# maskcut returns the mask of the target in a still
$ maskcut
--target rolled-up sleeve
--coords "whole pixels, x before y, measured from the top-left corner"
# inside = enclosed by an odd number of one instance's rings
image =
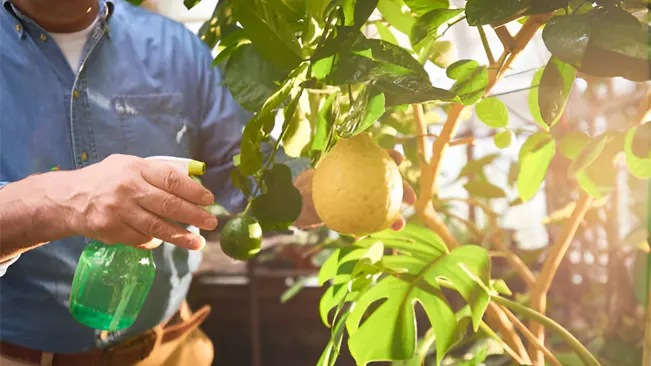
[[[202,179],[203,184],[214,193],[216,202],[230,212],[235,213],[242,211],[246,205],[244,195],[232,184],[230,176],[234,166],[233,158],[240,153],[240,145],[244,126],[254,115],[245,110],[237,103],[228,90],[222,83],[222,77],[220,69],[212,66],[212,56],[206,47],[198,47],[202,60],[198,70],[200,74],[198,80],[201,86],[199,121],[198,157],[206,163],[207,169]],[[275,161],[284,163],[290,167],[294,178],[303,171],[310,167],[310,160],[301,158],[297,159],[288,158],[280,148],[276,155]],[[263,150],[267,157],[271,150],[270,145],[265,144]]]
[[[6,273],[8,268],[19,259],[20,255],[18,255],[4,262],[0,263],[0,277],[4,276]],[[5,185],[9,183],[7,182],[0,182],[0,191]]]

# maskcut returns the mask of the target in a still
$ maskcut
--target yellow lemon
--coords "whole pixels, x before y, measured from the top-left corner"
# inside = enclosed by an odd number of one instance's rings
[[[362,133],[351,138],[339,140],[333,148],[325,155],[316,168],[312,184],[312,193],[315,209],[318,215],[329,228],[340,233],[358,236],[363,236],[386,229],[398,218],[403,194],[403,182],[397,165],[388,153],[374,142],[368,134]]]

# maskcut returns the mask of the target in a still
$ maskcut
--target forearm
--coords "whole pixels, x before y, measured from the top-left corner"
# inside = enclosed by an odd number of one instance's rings
[[[26,251],[49,242],[66,236],[65,213],[57,209],[58,205],[53,197],[52,190],[55,185],[66,172],[52,172],[43,174],[31,176],[22,180],[5,185],[0,191],[0,262],[4,262]]]

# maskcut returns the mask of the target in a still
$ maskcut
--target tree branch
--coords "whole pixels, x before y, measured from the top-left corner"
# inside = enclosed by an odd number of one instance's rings
[[[432,145],[432,158],[421,163],[420,192],[418,199],[415,205],[416,212],[428,228],[437,233],[450,249],[460,245],[445,225],[433,206],[432,199],[437,191],[436,183],[443,155],[458,127],[460,115],[464,107],[462,104],[455,103],[451,107],[444,126],[439,136]],[[542,24],[550,18],[552,14],[545,14],[530,17],[515,37],[515,43],[511,52],[504,50],[500,59],[488,67],[489,75],[489,82],[485,92],[487,94],[533,37]],[[486,313],[489,325],[499,331],[512,349],[519,353],[520,358],[530,361],[523,344],[513,325],[502,309],[490,303]],[[425,126],[423,115],[415,113],[419,131]]]
[[[493,29],[501,42],[503,46],[505,51],[511,52],[511,51],[514,47],[514,40],[513,38],[506,27],[499,27]]]
[[[559,266],[569,247],[573,239],[580,224],[591,205],[593,198],[581,191],[579,199],[570,217],[565,223],[563,228],[557,239],[553,244],[545,261],[531,294],[530,307],[533,310],[545,315],[547,300],[547,293],[551,285]],[[544,327],[538,323],[531,321],[530,328],[532,332],[540,342],[544,344],[545,336]],[[544,364],[544,355],[532,345],[529,350],[535,364]]]

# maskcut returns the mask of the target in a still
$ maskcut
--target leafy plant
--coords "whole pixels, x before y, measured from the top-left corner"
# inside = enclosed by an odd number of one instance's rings
[[[453,7],[448,0],[221,0],[198,36],[218,53],[214,64],[223,69],[224,81],[236,100],[255,115],[246,126],[232,181],[250,200],[249,210],[265,230],[286,230],[300,214],[301,200],[278,153],[289,140],[299,148],[294,152],[316,164],[337,140],[366,131],[385,148],[401,147],[407,157],[401,168],[404,178],[417,190],[418,199],[405,231],[376,233],[336,250],[320,269],[320,284],[329,284],[322,298],[320,313],[332,336],[318,365],[334,365],[347,333],[349,350],[359,365],[381,360],[421,365],[431,346],[437,363],[476,332],[497,341],[515,362],[523,364],[560,364],[546,342],[544,327],[555,332],[586,365],[599,363],[568,331],[544,316],[549,289],[569,246],[596,207],[595,200],[606,200],[615,188],[615,165],[624,162],[632,178],[651,178],[648,125],[637,114],[613,129],[594,130],[569,121],[566,107],[574,95],[582,93],[578,81],[595,85],[616,76],[644,86],[649,79],[650,27],[640,10],[649,5],[647,0],[611,1],[555,0],[468,0],[463,8]],[[569,181],[562,219],[548,221],[561,227],[535,275],[531,268],[536,262],[503,242],[507,231],[498,224],[507,211],[497,212],[490,202],[500,201],[507,210],[530,200],[559,180],[557,166],[562,166],[563,181]],[[460,124],[474,113],[488,128],[495,145],[505,150],[522,141],[517,161],[510,161],[505,186],[489,173],[490,166],[507,158],[502,152],[468,159],[454,181],[462,180],[469,197],[441,197],[438,186],[443,158],[452,146],[472,144],[480,135],[455,136]],[[509,125],[514,115],[492,90],[539,31],[551,58],[535,72],[528,87],[531,122],[521,130]],[[474,27],[489,61],[456,58],[444,71],[453,84],[449,89],[432,84],[426,66],[451,27]],[[489,249],[499,251],[507,260],[509,271],[492,279]],[[431,327],[418,343],[418,329],[429,325],[415,322],[414,305],[423,307]],[[485,28],[495,32],[504,48],[496,59],[487,40]],[[467,219],[454,212],[450,200],[465,202],[471,210]],[[512,294],[505,281],[514,277],[522,278],[524,288]],[[525,327],[511,311],[535,320]],[[484,226],[476,223],[476,207],[485,215]],[[278,138],[270,138],[277,121],[282,121]],[[292,134],[299,122],[310,133]],[[461,234],[475,244],[460,245]],[[475,358],[478,363],[486,357],[478,350]],[[506,298],[522,296],[524,304]],[[469,320],[473,331],[465,332]]]

